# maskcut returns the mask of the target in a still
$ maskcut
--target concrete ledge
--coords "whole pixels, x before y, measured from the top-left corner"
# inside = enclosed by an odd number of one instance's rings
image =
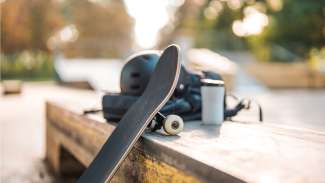
[[[201,126],[199,122],[187,122],[184,131],[178,136],[167,136],[162,133],[152,133],[148,132],[144,134],[128,156],[114,177],[112,182],[236,182],[324,182],[325,158],[325,134],[318,132],[271,125],[259,124],[226,122],[221,128]],[[81,111],[83,107],[76,99],[76,102],[47,102],[46,106],[47,134],[46,156],[50,166],[58,175],[71,175],[77,178],[86,166],[90,163],[103,144],[115,128],[114,123],[107,123],[102,119],[100,114],[96,115],[82,116]]]

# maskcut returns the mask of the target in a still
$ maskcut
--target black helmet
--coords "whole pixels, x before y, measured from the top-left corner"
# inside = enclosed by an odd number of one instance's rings
[[[160,57],[160,52],[156,51],[146,51],[135,54],[129,57],[127,62],[124,66],[121,73],[120,84],[121,92],[122,94],[139,96],[142,94],[146,87],[148,83],[158,61]]]

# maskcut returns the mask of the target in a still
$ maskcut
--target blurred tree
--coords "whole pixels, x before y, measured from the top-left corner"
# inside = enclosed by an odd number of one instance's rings
[[[159,45],[166,45],[166,42],[170,42],[179,36],[185,36],[193,38],[194,46],[199,47],[203,47],[213,49],[239,49],[243,47],[243,43],[242,39],[237,37],[233,34],[231,30],[231,26],[235,18],[240,17],[240,11],[233,11],[228,8],[225,1],[213,0],[187,0],[178,10],[175,15],[175,21],[170,23],[163,29],[161,34],[163,39],[161,39]]]
[[[60,16],[58,11],[58,7],[56,2],[52,0],[8,0],[1,3],[1,52],[7,53],[11,53],[18,52],[24,50],[48,50],[46,44],[48,38],[52,32],[53,32],[62,25],[62,20]]]
[[[300,57],[304,58],[308,56],[309,50],[314,47],[319,48],[325,46],[325,0],[304,1],[286,0],[191,0],[187,0],[195,3],[185,3],[180,9],[177,15],[179,21],[172,31],[171,35],[180,30],[183,32],[190,32],[195,42],[195,46],[200,47],[206,47],[213,50],[220,49],[236,50],[251,49],[260,60],[291,61]],[[244,34],[240,36],[234,33],[234,22],[245,18],[245,12],[249,7],[253,7],[263,14],[266,14],[268,18],[268,23],[259,34]],[[189,10],[194,8],[190,6],[197,6],[196,2],[200,2],[199,13],[188,14]],[[255,20],[251,21],[248,28],[255,26],[256,16]],[[183,30],[185,29],[195,29],[190,31]]]
[[[70,0],[65,6],[66,7],[65,15],[68,16],[67,22],[75,25],[78,32],[78,39],[65,45],[64,50],[65,55],[72,57],[74,56],[93,57],[119,57],[126,54],[131,48],[133,39],[132,35],[133,27],[133,22],[127,13],[124,3],[120,0],[100,1],[76,0]]]
[[[131,48],[133,39],[132,38],[133,24],[132,20],[127,13],[124,4],[122,0],[112,0],[108,1],[102,0],[64,0],[60,1],[56,0],[8,0],[1,3],[1,52],[8,53],[13,53],[25,50],[30,50],[35,51],[39,50],[48,51],[48,40],[55,35],[60,38],[66,38],[70,32],[60,32],[67,26],[72,25],[76,28],[78,35],[76,40],[67,42],[53,47],[62,47],[64,53],[68,56],[103,57],[101,56],[118,57],[127,53]]]
[[[159,48],[163,48],[167,46],[169,44],[174,42],[179,36],[183,36],[194,37],[195,34],[198,27],[198,14],[199,14],[203,4],[202,2],[194,0],[186,0],[183,5],[182,5],[178,8],[177,9],[173,17],[170,21],[160,32],[160,40],[159,38],[157,47]]]
[[[200,13],[200,18],[198,24],[199,24],[199,28],[196,35],[197,39],[196,44],[199,47],[207,47],[211,49],[223,49],[234,50],[243,49],[246,47],[245,43],[242,38],[236,36],[232,31],[232,26],[233,22],[237,19],[242,18],[242,9],[235,9],[237,10],[230,9],[226,2],[222,2],[213,0],[207,2],[203,8]]]
[[[270,7],[268,12],[270,20],[270,24],[266,28],[263,34],[257,36],[249,40],[250,44],[255,47],[269,47],[271,60],[289,61],[297,58],[293,55],[304,58],[308,57],[309,51],[313,48],[320,48],[325,46],[325,0],[305,1],[284,0],[281,11],[273,11]]]

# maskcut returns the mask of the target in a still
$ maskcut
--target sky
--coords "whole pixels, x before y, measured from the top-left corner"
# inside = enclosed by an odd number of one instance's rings
[[[133,17],[135,21],[135,26],[134,30],[135,40],[138,46],[144,48],[152,48],[156,44],[158,37],[159,30],[167,24],[174,12],[177,7],[181,6],[184,2],[184,0],[128,0],[124,0],[127,8],[127,11],[131,17]]]

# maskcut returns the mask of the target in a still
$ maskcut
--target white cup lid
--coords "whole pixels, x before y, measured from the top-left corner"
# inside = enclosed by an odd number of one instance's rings
[[[224,81],[220,80],[208,79],[201,79],[201,82],[203,86],[224,86]]]

